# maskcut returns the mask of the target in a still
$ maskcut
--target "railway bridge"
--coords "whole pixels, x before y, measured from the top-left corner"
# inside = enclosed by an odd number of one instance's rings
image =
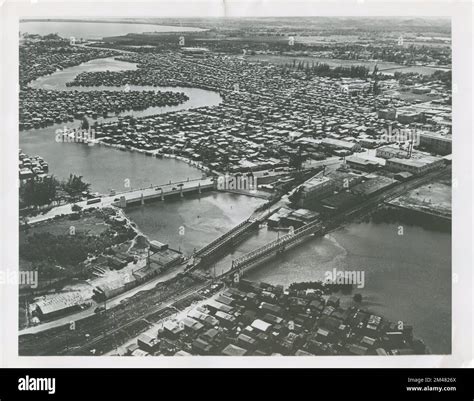
[[[229,252],[231,249],[244,240],[253,232],[257,230],[259,226],[259,221],[256,219],[247,219],[239,224],[199,250],[194,254],[194,258],[199,266],[207,265]]]
[[[241,275],[249,268],[265,259],[279,254],[295,246],[315,234],[322,234],[326,228],[319,220],[310,223],[291,232],[283,236],[232,261],[232,266],[229,272],[226,272],[224,275],[239,273]]]

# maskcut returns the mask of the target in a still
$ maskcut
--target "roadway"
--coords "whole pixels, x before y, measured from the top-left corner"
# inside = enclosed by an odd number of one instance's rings
[[[119,327],[114,327],[98,336],[92,339],[82,346],[67,350],[66,355],[85,355],[85,353],[102,340],[107,338],[120,331],[125,330],[129,327],[142,320],[146,320],[147,317],[158,313],[164,313],[167,309],[173,308],[172,304],[183,300],[191,295],[196,293],[204,289],[210,285],[210,282],[204,282],[186,289],[176,294],[176,295],[161,302],[149,309],[142,315],[127,322]]]
[[[120,197],[124,196],[127,202],[139,202],[143,194],[143,199],[158,198],[162,195],[165,196],[180,194],[181,190],[177,185],[182,185],[182,189],[183,193],[196,190],[199,182],[203,189],[210,186],[214,183],[212,178],[205,178],[207,179],[189,180],[185,181],[152,186],[141,189],[133,189],[112,195],[105,195],[100,197],[100,202],[91,204],[87,204],[88,200],[84,200],[55,207],[43,214],[32,217],[28,219],[29,225],[48,220],[60,215],[65,215],[73,213],[72,206],[77,205],[84,209],[112,206],[118,206]]]
[[[126,299],[138,293],[138,292],[150,290],[158,284],[169,280],[175,277],[179,274],[185,272],[186,263],[173,267],[169,270],[157,276],[152,279],[125,292],[107,300],[106,305],[108,309],[118,305]],[[71,314],[59,319],[23,329],[19,331],[19,335],[36,333],[64,325],[68,324],[72,321],[77,321],[95,314],[94,310],[98,306],[103,304],[95,304],[89,308],[73,314]]]

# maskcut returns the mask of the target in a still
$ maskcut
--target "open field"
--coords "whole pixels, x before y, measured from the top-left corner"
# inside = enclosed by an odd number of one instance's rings
[[[27,233],[23,232],[20,233],[20,242],[27,236],[47,232],[54,235],[66,235],[70,233],[71,226],[72,228],[73,226],[76,234],[95,235],[99,235],[106,231],[108,227],[103,218],[100,218],[95,215],[91,214],[89,215],[85,215],[78,220],[70,220],[66,219],[56,220],[49,220],[46,224],[42,224],[29,228]]]
[[[444,181],[437,181],[412,190],[406,194],[390,202],[392,205],[422,211],[428,210],[440,215],[447,216],[451,216],[452,194],[450,185]]]

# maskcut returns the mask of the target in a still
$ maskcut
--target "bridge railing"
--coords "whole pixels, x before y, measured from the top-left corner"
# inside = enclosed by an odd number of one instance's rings
[[[211,178],[206,178],[204,179],[200,178],[196,178],[198,179],[193,179],[174,182],[161,184],[154,184],[147,187],[131,189],[118,192],[117,190],[114,195],[119,195],[133,192],[137,192],[141,191],[148,190],[151,188],[160,187],[170,186],[192,182],[196,182],[197,181],[202,182],[207,181],[211,181]],[[104,195],[107,196],[112,196],[110,195]]]
[[[263,255],[290,243],[302,237],[323,227],[321,222],[313,222],[296,230],[292,233],[287,234],[253,251],[252,251],[233,261],[233,268],[236,269],[241,268],[245,263],[250,262],[257,259]]]
[[[237,232],[237,231],[248,223],[250,223],[248,219],[240,223],[236,226],[211,242],[196,252],[195,256],[200,256],[205,253],[216,245]]]

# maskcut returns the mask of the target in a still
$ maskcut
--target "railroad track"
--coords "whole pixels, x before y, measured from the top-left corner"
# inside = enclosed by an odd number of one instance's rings
[[[64,354],[67,355],[83,355],[84,351],[88,351],[96,344],[102,340],[128,328],[129,327],[142,320],[146,320],[148,316],[156,314],[160,312],[164,312],[168,309],[172,309],[171,304],[181,301],[193,294],[203,289],[209,285],[209,281],[187,289],[179,293],[179,295],[165,301],[160,302],[160,304],[149,310],[144,314],[124,324],[119,327],[115,327],[92,339],[83,345],[70,350]]]

